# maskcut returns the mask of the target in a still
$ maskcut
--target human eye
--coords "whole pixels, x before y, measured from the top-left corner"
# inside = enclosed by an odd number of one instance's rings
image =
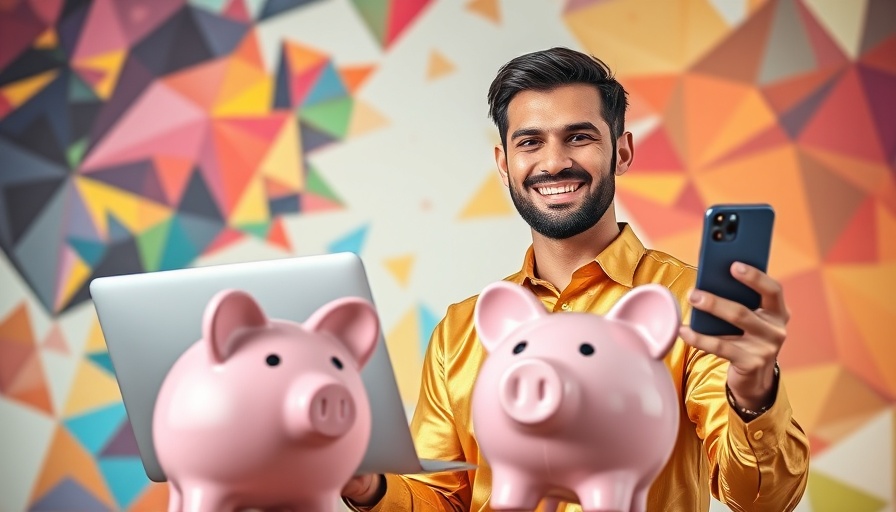
[[[580,133],[575,133],[568,138],[569,142],[578,143],[594,141],[596,139],[588,134]]]

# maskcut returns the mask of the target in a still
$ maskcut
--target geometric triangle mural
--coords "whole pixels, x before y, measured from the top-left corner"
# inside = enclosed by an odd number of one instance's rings
[[[353,135],[352,126],[369,126],[376,111],[354,96],[373,67],[357,63],[341,68],[329,54],[298,42],[282,40],[274,72],[266,70],[259,45],[265,22],[317,2],[306,0],[158,1],[148,10],[141,3],[99,0],[92,2],[20,2],[3,13],[4,34],[0,62],[0,247],[49,314],[55,315],[88,299],[88,283],[96,277],[186,267],[198,258],[247,236],[266,240],[278,216],[345,207],[320,170],[312,170],[307,160],[315,151]],[[400,35],[423,10],[428,1],[403,1],[369,10],[361,3],[358,8],[381,27],[388,43]],[[314,188],[309,188],[308,172],[314,172]]]

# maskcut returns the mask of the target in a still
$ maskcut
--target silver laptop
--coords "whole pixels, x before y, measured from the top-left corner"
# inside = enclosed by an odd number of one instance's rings
[[[152,440],[152,415],[157,394],[169,369],[181,354],[201,337],[202,316],[207,302],[219,291],[226,288],[240,289],[252,294],[269,317],[303,322],[318,308],[331,300],[348,296],[360,297],[374,303],[362,260],[353,253],[330,254],[97,278],[90,283],[90,293],[95,306],[128,417],[131,423],[146,474],[153,481],[162,482],[166,479],[157,459]],[[362,372],[372,411],[372,431],[369,445],[357,473],[388,473],[405,474],[467,470],[476,467],[462,462],[419,459],[415,449],[386,346],[381,331],[375,352]]]

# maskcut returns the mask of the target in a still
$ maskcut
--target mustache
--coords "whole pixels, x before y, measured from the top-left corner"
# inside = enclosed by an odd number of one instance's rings
[[[576,168],[567,168],[560,171],[555,174],[541,173],[527,177],[523,182],[523,185],[528,188],[547,185],[563,181],[576,180],[582,181],[587,184],[591,182],[591,177],[587,172],[582,169]]]

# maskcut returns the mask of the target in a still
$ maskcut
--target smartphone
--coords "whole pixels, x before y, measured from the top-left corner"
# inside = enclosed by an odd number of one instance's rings
[[[705,212],[698,265],[696,288],[739,303],[752,310],[759,309],[762,299],[758,293],[735,279],[731,274],[731,265],[737,260],[767,272],[774,220],[774,210],[769,204],[723,204],[709,207]],[[715,336],[744,334],[741,329],[713,315],[694,308],[692,312],[690,326],[696,332]]]

